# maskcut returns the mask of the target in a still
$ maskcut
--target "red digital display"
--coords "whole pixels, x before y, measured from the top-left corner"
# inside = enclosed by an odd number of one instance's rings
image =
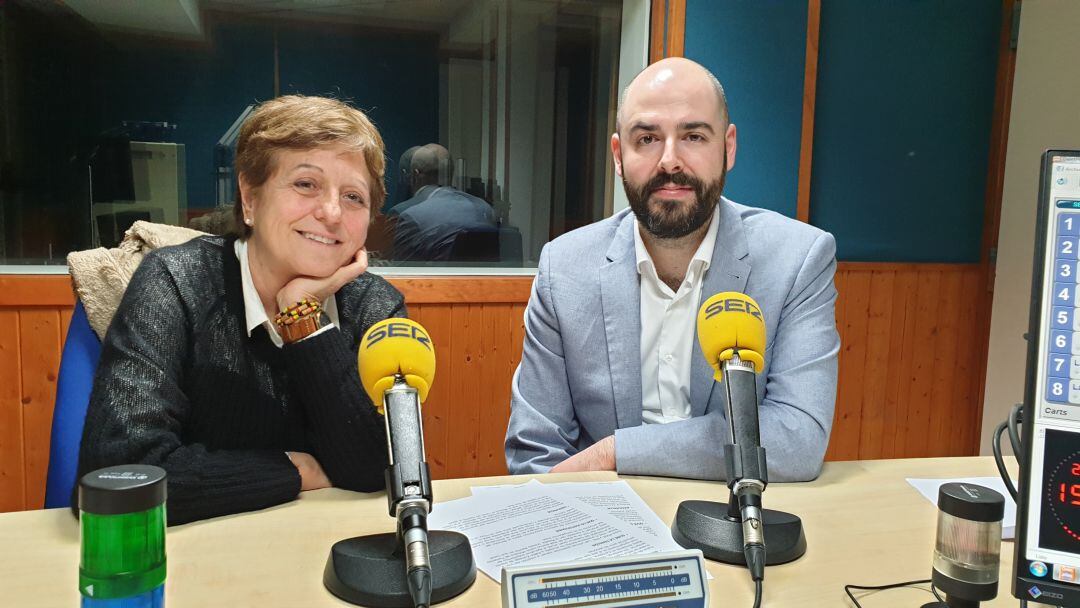
[[[1080,543],[1080,452],[1078,442],[1080,435],[1048,429],[1043,469],[1045,488],[1040,529],[1040,543],[1043,547],[1073,552],[1077,552],[1077,547]]]

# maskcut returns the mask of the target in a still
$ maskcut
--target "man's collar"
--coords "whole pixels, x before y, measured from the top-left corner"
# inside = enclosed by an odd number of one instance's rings
[[[719,228],[720,205],[718,204],[714,209],[707,229],[690,262],[690,267],[693,267],[695,262],[699,262],[701,266],[701,272],[708,270],[712,260]],[[634,218],[633,234],[636,265],[640,274],[645,266],[656,267],[646,247],[642,236],[640,223]]]

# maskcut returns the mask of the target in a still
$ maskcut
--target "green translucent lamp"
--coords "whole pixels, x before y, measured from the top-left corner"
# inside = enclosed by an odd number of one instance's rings
[[[96,470],[83,476],[79,484],[81,555],[79,582],[83,608],[160,608],[164,606],[163,592],[166,573],[165,531],[166,525],[166,473],[162,468],[146,465],[120,465]]]

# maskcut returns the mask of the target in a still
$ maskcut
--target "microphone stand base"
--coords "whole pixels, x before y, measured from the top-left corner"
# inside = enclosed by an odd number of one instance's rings
[[[680,503],[672,527],[672,536],[677,543],[687,549],[700,549],[706,558],[726,563],[741,565],[746,565],[743,549],[742,521],[728,516],[728,505],[724,503],[691,500]],[[775,565],[794,561],[806,553],[806,542],[801,519],[793,514],[769,509],[762,509],[763,534],[766,547],[766,565]]]
[[[323,583],[332,594],[349,603],[372,608],[414,608],[406,580],[405,561],[398,537],[393,533],[353,537],[333,544],[324,572]],[[475,563],[467,537],[455,532],[434,530],[428,532],[429,556],[431,571],[431,604],[442,602],[459,595],[472,585],[476,577]]]

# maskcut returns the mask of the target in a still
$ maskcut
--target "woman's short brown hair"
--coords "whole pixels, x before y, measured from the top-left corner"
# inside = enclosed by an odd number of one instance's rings
[[[242,125],[237,143],[235,162],[236,175],[243,176],[247,185],[257,188],[265,184],[274,171],[275,153],[280,150],[304,150],[341,145],[349,151],[361,152],[373,181],[370,187],[370,202],[372,214],[379,210],[386,197],[385,177],[385,144],[376,128],[364,113],[338,100],[313,96],[287,95],[260,104]],[[245,224],[242,203],[238,194],[234,210],[235,223],[242,239],[250,236],[251,228]]]

